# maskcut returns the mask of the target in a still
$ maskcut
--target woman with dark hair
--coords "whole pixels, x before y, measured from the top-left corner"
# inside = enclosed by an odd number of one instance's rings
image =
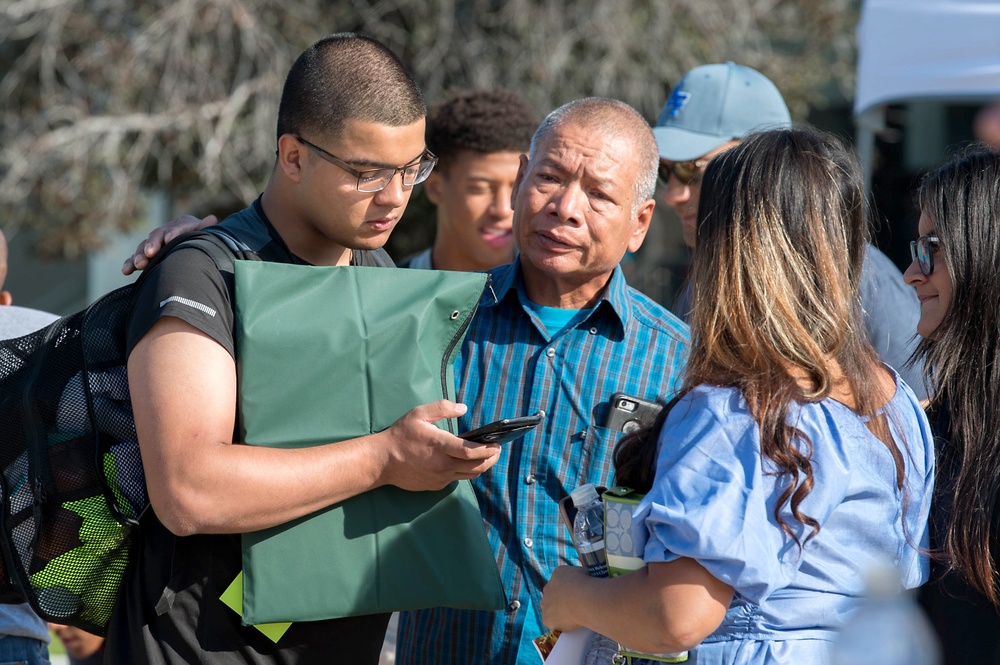
[[[913,261],[903,276],[916,290],[922,309],[917,331],[922,338],[915,355],[924,360],[931,391],[931,413],[934,432],[939,440],[939,472],[932,521],[932,546],[942,556],[935,564],[931,583],[922,590],[922,601],[941,637],[946,663],[1000,663],[1000,601],[998,553],[1000,546],[1000,410],[996,406],[1000,381],[1000,153],[980,145],[950,159],[925,177],[918,191],[919,239],[911,243]]]
[[[858,163],[837,138],[809,129],[785,129],[757,133],[710,161],[701,188],[694,273],[693,343],[682,396],[665,410],[652,430],[624,439],[616,452],[617,482],[648,492],[634,514],[632,536],[641,546],[646,567],[614,579],[589,578],[581,568],[559,567],[545,588],[542,603],[545,625],[563,631],[585,626],[635,650],[656,654],[694,649],[697,663],[826,663],[838,629],[863,600],[866,572],[886,563],[897,567],[901,585],[912,588],[925,581],[929,567],[919,548],[924,545],[934,468],[932,441],[926,417],[911,390],[880,360],[863,333],[858,290],[867,231],[865,198]]]

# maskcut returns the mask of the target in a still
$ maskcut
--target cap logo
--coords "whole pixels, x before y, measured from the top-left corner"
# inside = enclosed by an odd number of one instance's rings
[[[688,102],[692,94],[675,89],[671,94],[666,103],[667,113],[672,117],[676,117],[680,111]]]

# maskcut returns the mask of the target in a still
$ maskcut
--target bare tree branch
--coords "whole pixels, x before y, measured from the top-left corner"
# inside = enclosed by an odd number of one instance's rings
[[[225,196],[244,203],[256,195],[273,163],[275,114],[283,78],[297,52],[330,31],[355,30],[384,41],[410,65],[431,102],[453,88],[502,86],[523,91],[542,113],[581,95],[603,95],[627,100],[653,121],[670,87],[685,70],[702,63],[732,60],[757,68],[777,82],[798,119],[822,99],[820,88],[833,80],[847,95],[853,86],[854,32],[858,0],[600,0],[584,4],[562,0],[358,0],[336,3],[309,0],[9,0],[0,7],[0,204],[7,212],[6,231],[29,225],[41,231],[43,251],[72,255],[96,244],[107,229],[126,228],[136,216],[140,190],[152,186],[167,188],[193,206]]]

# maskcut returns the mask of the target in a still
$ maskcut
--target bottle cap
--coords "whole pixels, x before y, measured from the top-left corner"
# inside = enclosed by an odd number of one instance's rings
[[[595,486],[591,482],[578,487],[572,491],[570,495],[574,505],[580,507],[599,499]]]

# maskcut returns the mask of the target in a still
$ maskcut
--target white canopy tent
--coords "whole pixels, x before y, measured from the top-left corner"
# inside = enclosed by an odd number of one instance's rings
[[[884,128],[884,105],[924,99],[946,99],[952,101],[974,101],[1000,98],[1000,0],[864,0],[858,31],[858,64],[854,112],[857,129],[856,141],[866,172],[870,176],[875,133]]]

